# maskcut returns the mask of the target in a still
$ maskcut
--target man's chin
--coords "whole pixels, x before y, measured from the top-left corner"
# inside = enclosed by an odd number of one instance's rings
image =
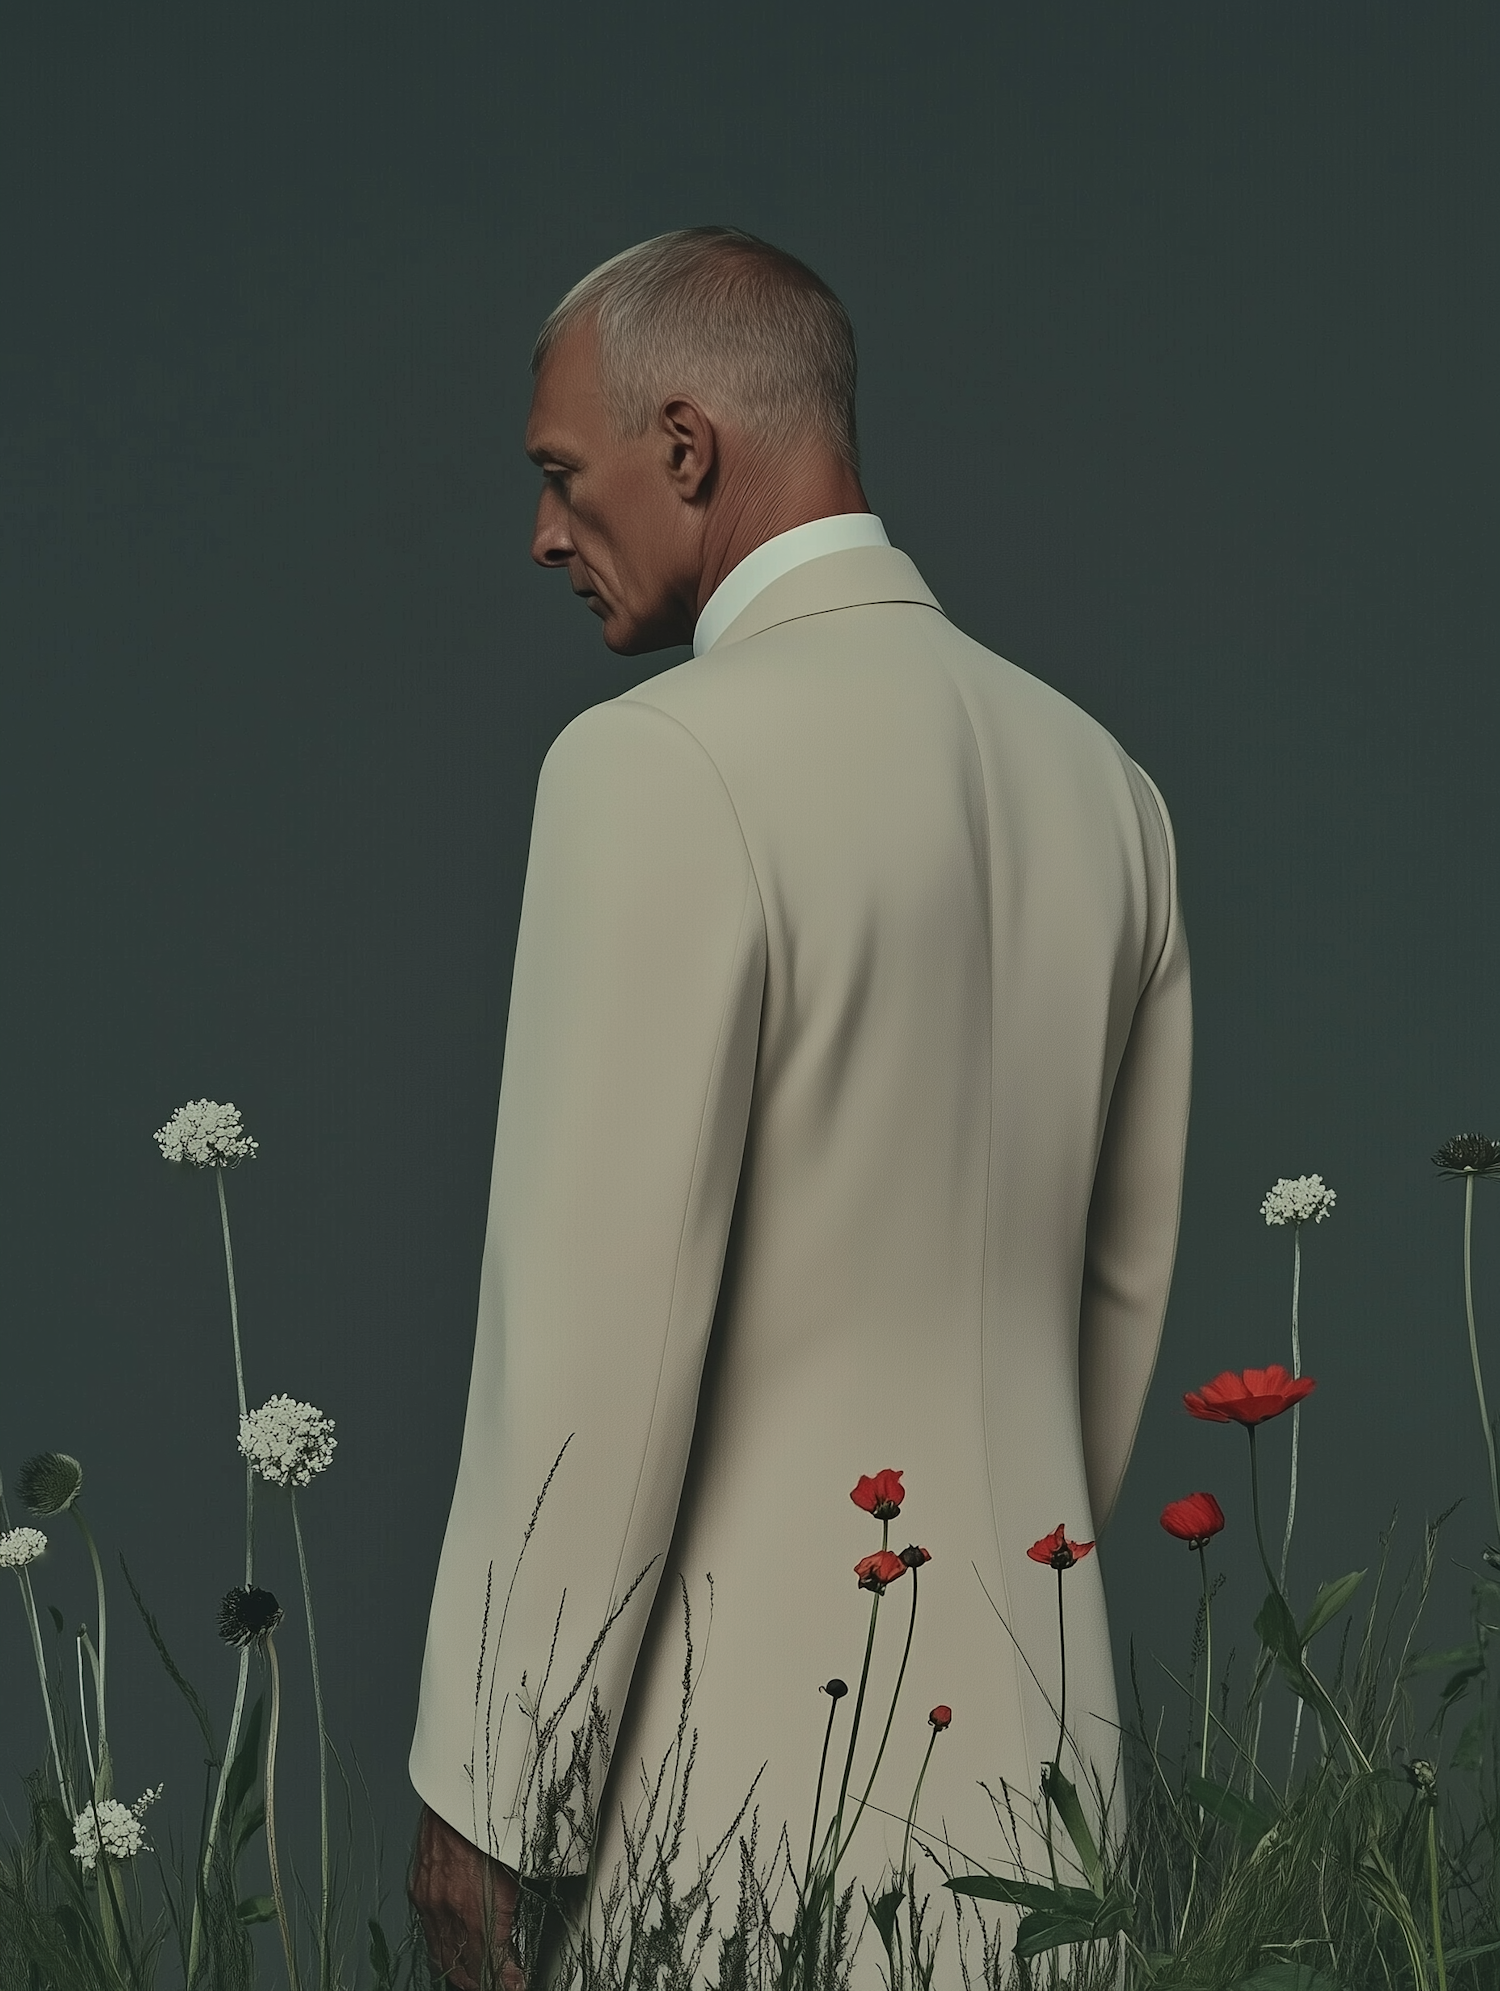
[[[616,655],[635,656],[652,653],[691,640],[674,631],[660,630],[629,622],[618,614],[610,613],[603,618],[602,635],[607,648]]]

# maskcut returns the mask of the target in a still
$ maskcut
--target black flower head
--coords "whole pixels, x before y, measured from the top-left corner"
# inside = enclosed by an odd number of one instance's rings
[[[820,1691],[824,1692],[835,1701],[846,1696],[849,1690],[846,1682],[836,1677],[831,1679],[821,1687]]]
[[[932,1559],[930,1554],[926,1549],[913,1544],[900,1552],[902,1562],[914,1571],[924,1565]]]
[[[83,1471],[78,1461],[68,1454],[49,1452],[32,1456],[23,1463],[17,1477],[17,1489],[20,1499],[37,1516],[57,1515],[69,1508],[79,1495],[83,1482]]]
[[[1446,1177],[1488,1175],[1500,1170],[1500,1143],[1480,1134],[1460,1134],[1445,1142],[1431,1158],[1434,1166]]]
[[[261,1643],[280,1623],[285,1613],[273,1594],[261,1588],[238,1586],[226,1593],[221,1603],[218,1624],[219,1635],[225,1642],[239,1646]]]

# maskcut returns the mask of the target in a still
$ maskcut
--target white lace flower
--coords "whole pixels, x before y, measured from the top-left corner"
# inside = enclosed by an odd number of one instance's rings
[[[279,1394],[241,1420],[238,1449],[262,1477],[282,1487],[304,1487],[330,1464],[337,1441],[332,1435],[335,1423],[314,1406]]]
[[[1320,1173],[1294,1178],[1279,1178],[1267,1194],[1260,1208],[1267,1226],[1300,1225],[1309,1221],[1320,1224],[1331,1211],[1336,1201],[1336,1193],[1324,1185]]]
[[[160,1785],[143,1793],[132,1807],[113,1799],[103,1799],[79,1812],[73,1823],[74,1843],[72,1854],[86,1871],[94,1870],[102,1838],[104,1853],[113,1860],[122,1861],[132,1858],[146,1847],[146,1841],[141,1819],[147,1807],[161,1796],[164,1786]]]
[[[38,1529],[23,1526],[14,1528],[0,1535],[0,1568],[19,1569],[38,1559],[47,1548],[47,1536]]]
[[[170,1162],[202,1168],[227,1166],[255,1156],[259,1143],[244,1133],[239,1109],[232,1104],[199,1099],[179,1107],[154,1137],[165,1159]]]

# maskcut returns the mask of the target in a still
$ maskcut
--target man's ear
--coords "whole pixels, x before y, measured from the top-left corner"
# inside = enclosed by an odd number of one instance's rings
[[[677,396],[663,405],[659,418],[660,431],[665,450],[668,476],[678,497],[690,504],[707,495],[717,460],[717,439],[713,423],[698,403],[685,396]]]

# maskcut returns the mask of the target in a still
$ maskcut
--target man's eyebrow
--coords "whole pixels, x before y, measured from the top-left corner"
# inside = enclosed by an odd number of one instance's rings
[[[576,468],[576,461],[565,451],[539,444],[526,449],[526,456],[540,468],[548,463],[554,463],[569,469]]]

